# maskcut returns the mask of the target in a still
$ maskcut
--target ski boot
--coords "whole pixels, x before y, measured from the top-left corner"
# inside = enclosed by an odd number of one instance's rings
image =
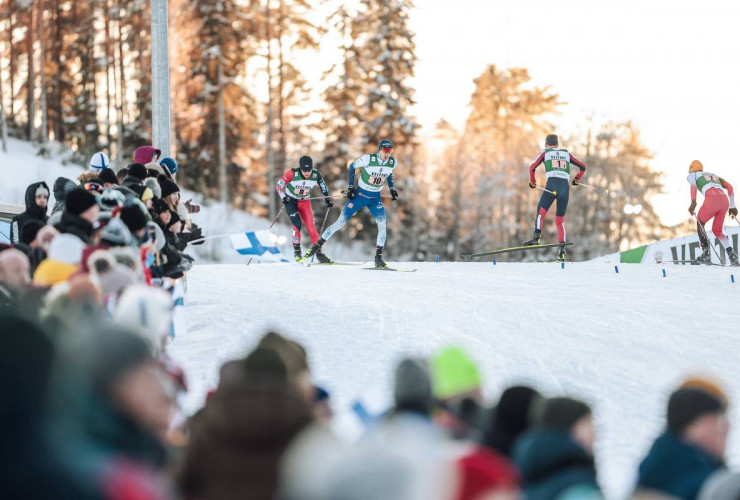
[[[300,262],[302,258],[302,255],[300,247],[294,247],[294,255],[296,262]]]
[[[695,262],[701,264],[710,264],[711,262],[711,255],[709,246],[704,246],[703,249],[702,254],[698,257],[696,258]]]
[[[539,245],[541,240],[541,231],[534,230],[533,238],[524,242],[523,242],[522,246],[528,246]]]
[[[321,252],[321,246],[317,243],[312,246],[303,256],[298,262],[303,263],[310,259],[312,257]]]
[[[740,266],[740,262],[738,259],[738,255],[737,255],[732,247],[729,247],[726,249],[728,258],[731,266],[736,267]]]
[[[319,263],[324,264],[332,264],[333,262],[329,257],[325,255],[321,249],[319,249],[317,253],[315,255]]]
[[[387,268],[388,266],[385,262],[382,257],[382,254],[376,254],[374,263],[376,268]]]
[[[557,259],[558,262],[565,262],[566,258],[566,250],[564,246],[560,246],[559,249]]]

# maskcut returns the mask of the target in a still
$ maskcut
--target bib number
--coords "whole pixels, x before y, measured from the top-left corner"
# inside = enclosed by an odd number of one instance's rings
[[[552,160],[552,167],[553,169],[566,170],[567,168],[567,162],[564,160]]]
[[[384,177],[372,176],[369,180],[369,184],[376,186],[378,186],[382,185],[385,181]]]
[[[302,197],[308,195],[310,191],[310,189],[305,187],[296,187],[294,191],[297,196]]]

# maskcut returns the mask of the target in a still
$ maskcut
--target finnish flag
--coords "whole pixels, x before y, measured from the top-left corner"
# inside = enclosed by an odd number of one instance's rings
[[[282,254],[276,243],[277,237],[268,230],[263,230],[243,233],[233,234],[229,236],[233,247],[239,254],[251,257],[258,260],[277,262],[288,262]]]

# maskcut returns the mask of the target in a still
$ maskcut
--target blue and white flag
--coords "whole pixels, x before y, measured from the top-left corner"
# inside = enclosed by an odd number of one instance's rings
[[[256,231],[229,235],[233,247],[239,254],[251,257],[258,260],[277,262],[289,262],[283,255],[277,245],[277,237],[268,230]]]

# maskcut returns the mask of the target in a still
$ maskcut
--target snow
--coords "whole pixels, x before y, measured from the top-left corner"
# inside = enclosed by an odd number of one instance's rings
[[[624,498],[632,485],[638,463],[664,425],[665,404],[670,391],[687,375],[704,374],[721,380],[731,397],[730,421],[739,421],[740,373],[736,355],[738,285],[731,282],[732,268],[648,264],[620,265],[616,274],[612,263],[567,263],[563,269],[557,263],[487,263],[396,263],[397,268],[419,268],[415,273],[370,272],[351,266],[314,266],[308,269],[295,264],[197,265],[188,276],[187,316],[190,330],[172,343],[170,352],[185,368],[189,378],[188,411],[194,411],[203,403],[205,392],[216,385],[219,366],[226,360],[245,355],[267,328],[274,328],[302,342],[308,350],[314,381],[330,390],[338,416],[337,431],[349,439],[361,430],[349,407],[358,398],[377,411],[390,405],[392,368],[405,355],[429,356],[442,346],[456,343],[466,348],[478,362],[484,375],[484,393],[492,403],[506,386],[526,382],[547,395],[566,394],[589,401],[594,409],[598,437],[596,454],[601,483],[609,498]],[[730,466],[740,466],[740,437],[734,432],[729,443]]]

